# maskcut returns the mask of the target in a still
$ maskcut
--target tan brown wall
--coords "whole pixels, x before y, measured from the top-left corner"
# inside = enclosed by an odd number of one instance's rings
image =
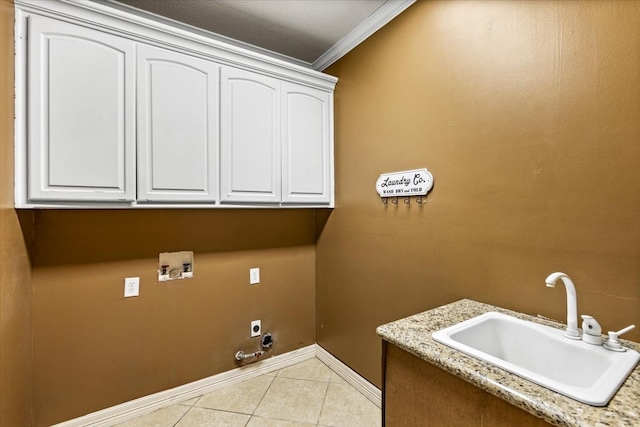
[[[31,276],[28,246],[30,242],[32,215],[29,211],[19,215],[13,207],[13,139],[14,95],[13,70],[14,62],[13,33],[13,0],[0,0],[0,427],[29,426],[31,422]]]
[[[235,368],[234,356],[237,350],[252,351],[259,349],[259,340],[249,338],[250,320],[261,319],[264,332],[273,333],[275,344],[269,355],[281,354],[315,343],[315,234],[313,210],[156,210],[134,211],[36,211],[35,216],[36,237],[33,272],[34,344],[34,419],[37,427],[69,419]],[[156,280],[159,252],[194,250],[194,278],[160,283]],[[124,277],[140,277],[140,297],[123,298]],[[261,284],[249,286],[249,270],[252,266],[261,268]]]
[[[327,71],[340,79],[336,92],[336,168],[337,206],[324,225],[317,246],[317,323],[319,344],[379,386],[380,382],[380,343],[374,331],[377,325],[465,297],[528,313],[566,320],[565,287],[546,288],[543,281],[550,272],[563,271],[571,276],[577,287],[579,313],[595,315],[606,331],[640,323],[640,7],[639,1],[419,1]],[[427,167],[434,175],[435,186],[422,207],[414,202],[383,205],[374,187],[380,173]],[[626,335],[640,342],[640,328]]]

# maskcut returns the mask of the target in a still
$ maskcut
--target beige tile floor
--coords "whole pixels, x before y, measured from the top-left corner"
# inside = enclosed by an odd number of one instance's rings
[[[196,427],[204,426],[236,427],[311,427],[315,426],[340,427],[374,427],[381,426],[381,410],[349,384],[331,370],[318,359],[314,358],[283,369],[251,379],[151,413],[118,425],[118,427]]]

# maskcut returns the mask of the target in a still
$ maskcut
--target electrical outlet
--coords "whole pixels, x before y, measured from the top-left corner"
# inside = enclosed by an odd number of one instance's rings
[[[261,334],[261,321],[259,320],[253,320],[255,321],[251,321],[251,337],[259,337]]]
[[[124,297],[132,297],[139,296],[139,277],[133,277],[131,278],[125,278],[124,293]]]
[[[251,285],[260,283],[260,269],[258,268],[251,268],[250,271],[250,283]]]

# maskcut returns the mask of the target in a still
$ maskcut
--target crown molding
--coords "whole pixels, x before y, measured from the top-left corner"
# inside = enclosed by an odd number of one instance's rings
[[[306,68],[312,68],[311,63],[286,55],[251,44],[247,43],[213,32],[206,30],[146,11],[134,7],[123,3],[120,3],[115,0],[90,0],[93,2],[120,10],[121,11],[167,25],[220,42],[228,44],[251,52],[270,57]]]
[[[178,28],[255,53],[271,57],[303,67],[313,69],[317,71],[322,71],[338,60],[413,4],[417,0],[388,0],[357,27],[330,48],[312,63],[285,55],[247,43],[161,16],[112,0],[90,0],[96,3],[109,6],[129,13]]]
[[[316,81],[318,88],[331,89],[338,82],[336,78],[313,70],[308,64],[283,55],[278,55],[272,52],[168,19],[129,7],[114,7],[115,3],[108,0],[14,0],[17,12],[32,13],[85,26],[123,36],[135,40],[189,53],[196,56],[205,56],[222,63],[263,72],[267,71],[282,78],[289,79],[299,73],[307,84]],[[293,72],[281,74],[282,69]]]
[[[312,67],[314,70],[323,71],[346,54],[413,4],[417,0],[389,0],[373,13],[357,27],[339,41],[315,61],[313,62]]]
[[[50,13],[57,10],[64,10],[70,7],[98,13],[105,17],[114,17],[141,25],[154,27],[165,32],[171,31],[183,37],[220,48],[224,46],[232,47],[239,52],[245,52],[245,56],[253,56],[260,59],[264,62],[271,62],[275,61],[280,64],[289,64],[301,70],[305,69],[309,70],[322,71],[338,60],[413,4],[417,0],[388,0],[357,27],[339,41],[312,63],[285,55],[186,24],[123,4],[113,0],[15,0],[16,5],[24,9],[41,12],[45,11]]]

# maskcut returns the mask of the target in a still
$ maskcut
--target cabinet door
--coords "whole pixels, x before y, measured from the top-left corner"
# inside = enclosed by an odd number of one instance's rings
[[[209,61],[149,46],[138,45],[138,201],[202,201],[212,202],[217,198],[218,100],[217,76],[219,65]]]
[[[223,67],[221,73],[221,202],[260,202],[279,203],[281,199],[281,142],[280,138],[281,120],[280,81],[263,75],[229,67]]]
[[[29,19],[28,54],[28,196],[30,200],[57,200],[132,201],[135,196],[135,132],[134,89],[135,63],[133,42],[79,26],[34,16]]]
[[[327,204],[331,203],[332,187],[331,173],[332,169],[331,159],[332,155],[332,94],[308,87],[287,83],[283,83],[283,165],[282,169],[283,189],[283,203],[314,203]]]

